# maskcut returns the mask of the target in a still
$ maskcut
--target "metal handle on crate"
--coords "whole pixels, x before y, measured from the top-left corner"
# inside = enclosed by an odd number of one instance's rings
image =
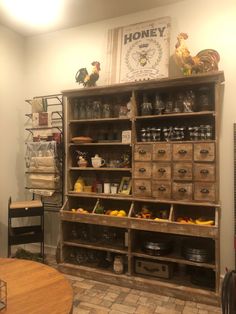
[[[208,154],[210,152],[206,149],[202,149],[201,151],[200,149],[200,154]]]
[[[161,149],[159,149],[158,152],[160,154],[165,154],[167,152],[165,150]]]
[[[187,172],[187,170],[182,168],[177,171],[181,174],[186,174]]]
[[[166,188],[163,186],[159,187],[158,190],[162,192],[166,191]]]
[[[209,192],[209,190],[205,188],[204,188],[200,190],[201,193],[208,194]]]
[[[139,150],[139,154],[143,155],[146,154],[146,151],[142,149],[143,150]]]
[[[209,174],[209,171],[207,169],[203,169],[199,172],[202,174]]]
[[[139,189],[142,191],[146,190],[146,187],[144,186],[139,186]]]
[[[143,173],[147,171],[146,170],[145,168],[139,168],[139,172]]]
[[[179,150],[178,153],[182,155],[187,153],[187,151],[183,149]]]
[[[186,193],[188,191],[184,188],[179,188],[178,191],[182,193]]]
[[[162,173],[162,174],[166,172],[167,171],[163,168],[160,168],[159,167],[158,172]]]
[[[151,273],[157,272],[161,271],[157,268],[150,268],[146,266],[142,267],[145,268],[143,269]]]

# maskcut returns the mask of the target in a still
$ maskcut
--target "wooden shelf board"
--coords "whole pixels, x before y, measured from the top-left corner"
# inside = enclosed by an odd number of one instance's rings
[[[155,256],[146,254],[141,252],[142,251],[138,251],[130,254],[133,256],[148,259],[165,261],[183,264],[188,265],[196,266],[200,267],[209,268],[214,270],[216,269],[216,265],[213,263],[202,263],[190,261],[183,258],[179,255],[177,253],[173,253],[163,256]]]
[[[60,210],[60,219],[65,221],[80,222],[92,224],[116,226],[121,228],[125,228],[134,230],[138,230],[154,232],[169,233],[173,234],[186,235],[198,237],[208,238],[212,238],[214,239],[219,237],[219,232],[217,227],[196,225],[189,224],[182,224],[175,222],[165,222],[155,221],[151,220],[147,221],[143,219],[139,219],[130,217],[118,217],[106,215],[92,213],[88,214],[84,214],[74,213],[70,211]]]
[[[194,237],[218,238],[219,234],[218,228],[217,227],[188,224],[183,224],[176,222],[169,221],[169,222],[154,221],[154,220],[147,221],[143,219],[139,219],[130,217],[132,218],[129,218],[130,225],[129,225],[131,229],[147,231],[167,233],[183,235],[196,236]]]
[[[197,140],[193,141],[189,140],[177,141],[154,141],[156,142],[149,141],[151,142],[136,141],[135,144],[163,144],[167,143],[172,144],[185,144],[190,143],[188,144],[201,143],[214,143],[217,141],[214,139],[210,139],[208,140]]]
[[[130,142],[129,144],[120,142],[99,142],[101,143],[95,142],[97,143],[94,142],[90,143],[69,143],[68,145],[69,147],[76,146],[131,146]]]
[[[167,114],[155,115],[137,116],[136,115],[134,119],[138,120],[161,119],[165,119],[175,117],[191,117],[191,116],[195,117],[207,115],[213,116],[216,114],[215,111],[202,111],[198,112],[189,112],[173,113]]]
[[[78,97],[90,96],[97,95],[107,95],[118,92],[121,93],[129,92],[139,90],[153,89],[157,90],[159,88],[168,88],[182,86],[188,86],[201,84],[220,83],[224,82],[224,71],[217,71],[211,72],[198,74],[194,74],[189,76],[176,76],[158,79],[153,79],[145,81],[141,81],[124,83],[120,83],[103,86],[90,87],[89,89],[84,89],[80,88],[76,89],[64,90],[62,92],[63,96]]]
[[[69,120],[69,124],[87,123],[91,123],[106,122],[115,122],[113,121],[117,122],[130,121],[131,119],[127,117],[121,118],[118,117],[114,118],[107,118],[91,119],[83,119]]]
[[[91,249],[95,249],[97,250],[113,252],[119,254],[128,254],[128,250],[121,247],[116,247],[115,245],[111,245],[105,244],[100,241],[101,242],[97,242],[91,243],[79,240],[69,240],[61,242],[64,245],[78,247]]]
[[[186,282],[178,281],[170,279],[165,281],[160,279],[146,278],[141,277],[137,275],[133,276],[122,274],[124,275],[118,275],[112,272],[95,268],[94,268],[66,263],[59,263],[59,270],[67,274],[78,276],[85,278],[92,279],[96,278],[96,280],[107,283],[120,285],[122,286],[149,292],[153,293],[153,292],[166,295],[173,297],[179,298],[185,300],[189,300],[197,302],[201,302],[206,304],[219,305],[220,299],[219,294],[211,290],[203,289]]]
[[[66,221],[80,222],[92,224],[110,226],[127,229],[129,227],[128,218],[129,217],[118,217],[106,215],[94,214],[93,213],[89,214],[84,214],[70,213],[69,211],[65,211],[61,210],[60,213],[60,219]]]
[[[89,167],[70,167],[69,170],[78,171],[78,170],[81,171],[118,171],[131,172],[132,170],[132,168],[113,168],[103,167],[99,168]]]
[[[146,198],[138,197],[130,195],[110,194],[100,193],[101,194],[95,193],[87,193],[81,192],[79,193],[72,190],[68,190],[67,196],[87,197],[98,198],[103,198],[107,199],[108,196],[115,199],[120,200],[118,199],[125,200],[135,201],[149,203],[171,204],[175,204],[193,206],[197,206],[216,207],[220,207],[220,203],[200,202],[193,202],[195,201],[189,202],[182,201],[166,200],[162,200],[154,198]]]
[[[119,200],[132,200],[132,197],[130,195],[120,194],[114,194],[108,193],[110,194],[102,193],[97,193],[93,192],[89,193],[81,192],[80,193],[73,191],[69,191],[68,196],[75,196],[88,197],[105,199],[109,198],[114,199],[112,198]]]

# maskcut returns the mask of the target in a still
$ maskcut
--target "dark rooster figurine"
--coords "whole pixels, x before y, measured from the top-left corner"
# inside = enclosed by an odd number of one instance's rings
[[[93,67],[92,69],[92,73],[89,75],[87,70],[86,68],[82,68],[77,71],[75,78],[77,83],[85,85],[83,86],[85,87],[89,87],[96,86],[96,82],[98,79],[99,78],[100,64],[98,61],[95,61],[91,63]]]
[[[218,64],[220,60],[220,56],[218,52],[216,50],[210,49],[205,49],[201,51],[195,56],[191,57],[190,52],[185,44],[185,40],[189,37],[186,33],[180,33],[177,37],[177,42],[175,46],[175,60],[176,62],[180,67],[184,75],[189,75],[197,73],[209,72],[218,70]]]

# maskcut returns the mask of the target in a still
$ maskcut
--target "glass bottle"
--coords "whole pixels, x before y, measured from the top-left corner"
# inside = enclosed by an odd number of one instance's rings
[[[212,107],[210,101],[210,91],[208,87],[203,87],[198,90],[198,107],[199,111],[207,111],[212,109]]]
[[[104,105],[103,103],[102,113],[102,117],[105,118],[110,118],[111,116],[111,111],[110,104],[106,103]]]
[[[182,92],[179,92],[176,96],[176,101],[175,99],[173,111],[175,113],[179,113],[183,111],[183,107],[184,95]]]
[[[92,102],[90,99],[87,101],[86,108],[86,115],[87,119],[92,119],[93,117],[93,113]]]
[[[75,120],[79,119],[79,101],[76,99],[74,103],[74,118]]]
[[[187,91],[186,91],[183,101],[183,112],[193,112],[195,107],[195,93],[191,90]]]
[[[101,105],[100,101],[94,101],[93,104],[93,119],[97,119],[101,118]]]
[[[79,119],[86,119],[86,106],[84,101],[82,99],[79,104]]]
[[[122,103],[121,98],[120,96],[117,96],[113,104],[113,117],[119,117],[119,113],[121,104]]]
[[[169,95],[166,102],[165,107],[165,113],[172,113],[173,111],[173,101],[172,96]]]
[[[153,110],[155,115],[159,115],[163,113],[164,109],[165,105],[164,107],[164,103],[163,101],[158,93],[156,93],[155,98],[154,107],[153,105]]]
[[[123,257],[121,256],[115,256],[113,265],[113,269],[116,274],[122,274],[124,271],[124,264]]]
[[[152,115],[152,104],[149,102],[148,101],[146,94],[144,94],[143,97],[143,101],[141,105],[141,115],[143,116],[148,115]]]

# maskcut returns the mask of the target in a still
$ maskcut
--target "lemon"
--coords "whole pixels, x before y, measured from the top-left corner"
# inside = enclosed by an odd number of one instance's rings
[[[118,210],[114,210],[110,212],[110,215],[113,216],[117,216],[118,214]]]
[[[126,216],[126,212],[124,210],[120,210],[118,214],[120,215],[118,216]]]

